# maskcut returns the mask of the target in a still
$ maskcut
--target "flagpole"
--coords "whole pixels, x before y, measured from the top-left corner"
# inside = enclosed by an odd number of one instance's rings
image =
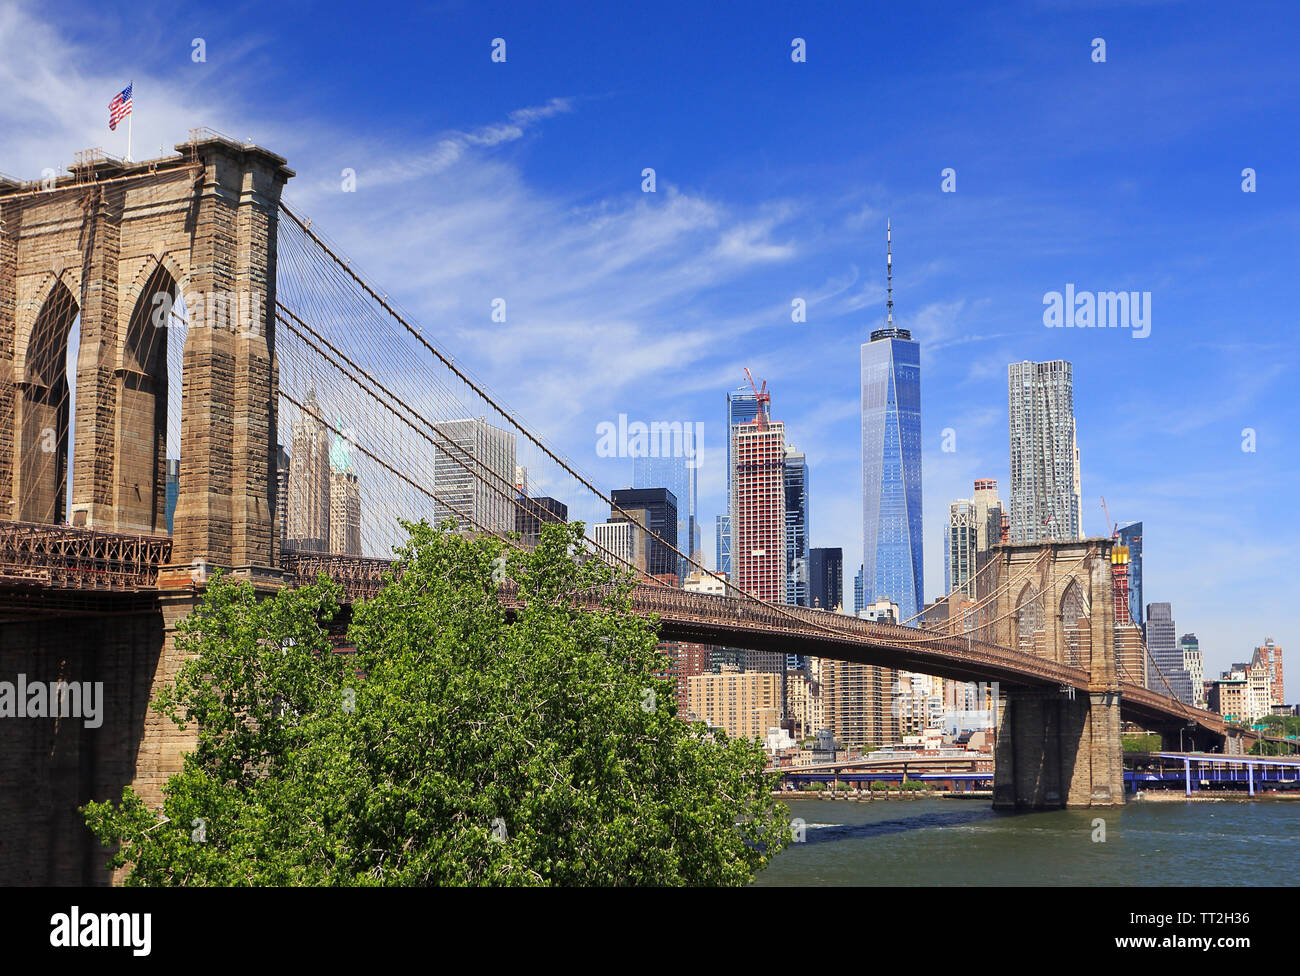
[[[132,147],[133,125],[133,99],[134,95],[133,88],[133,79],[130,84],[132,100],[131,110],[128,114],[128,147],[125,162],[132,162]]]

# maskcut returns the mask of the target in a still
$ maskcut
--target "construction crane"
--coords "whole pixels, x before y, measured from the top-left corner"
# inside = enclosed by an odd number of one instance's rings
[[[1108,526],[1111,533],[1110,538],[1114,540],[1118,539],[1118,526],[1110,520],[1108,509],[1103,495],[1101,497],[1101,501]]]
[[[766,380],[763,380],[761,389],[756,385],[748,367],[744,367],[745,375],[754,393],[757,404],[757,412],[755,420],[759,430],[766,430],[767,405],[770,401],[770,396],[766,388]]]

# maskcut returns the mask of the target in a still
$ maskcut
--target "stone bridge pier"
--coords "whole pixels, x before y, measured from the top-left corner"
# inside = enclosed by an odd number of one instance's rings
[[[998,809],[1035,809],[1121,805],[1124,801],[1119,684],[1114,652],[1114,607],[1108,538],[1025,544],[1006,544],[996,547],[989,586],[998,588],[997,612],[991,625],[997,642],[1078,669],[1087,675],[1087,688],[1018,687],[1005,689],[998,715],[993,806]]]
[[[277,499],[278,364],[274,353],[279,193],[293,174],[277,154],[197,129],[174,155],[133,164],[86,152],[67,174],[43,185],[0,178],[0,521],[53,530],[67,521],[74,529],[170,540],[170,564],[157,569],[158,586],[110,581],[94,566],[63,603],[30,596],[40,577],[13,555],[0,573],[0,688],[78,682],[102,688],[101,713],[90,723],[39,712],[0,718],[0,884],[106,884],[105,855],[76,810],[88,800],[119,799],[124,786],[133,784],[151,806],[193,740],[148,705],[181,664],[175,645],[176,623],[192,611],[198,594],[190,575],[204,565],[264,576],[278,563]],[[168,424],[179,399],[179,459],[168,459]],[[180,461],[175,509],[168,520],[168,460]],[[65,363],[75,347],[73,383]]]

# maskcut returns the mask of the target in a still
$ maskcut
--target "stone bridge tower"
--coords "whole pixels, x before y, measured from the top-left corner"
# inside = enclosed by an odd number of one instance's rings
[[[1114,610],[1109,539],[1093,539],[1001,545],[995,548],[991,582],[999,594],[991,636],[996,643],[1043,657],[1080,671],[1087,690],[1070,688],[1055,690],[1008,688],[998,724],[994,806],[1003,809],[1106,806],[1124,803],[1122,746],[1120,738],[1120,690],[1114,651]]]
[[[71,466],[71,524],[136,534],[166,533],[166,436],[168,404],[168,360],[183,361],[179,492],[174,519],[172,563],[187,565],[197,559],[224,566],[275,566],[277,379],[273,353],[277,216],[281,189],[292,175],[283,158],[263,149],[198,133],[174,156],[137,165],[83,153],[69,175],[40,186],[0,184],[0,519],[54,524],[64,521],[64,479]],[[75,431],[69,430],[70,398],[63,366],[73,326],[79,326],[79,352],[75,369]],[[168,346],[177,339],[171,309],[183,309],[188,325],[182,356]]]
[[[129,164],[84,152],[65,177],[24,184],[0,178],[0,522],[48,525],[47,535],[76,536],[76,527],[164,541],[167,536],[167,416],[179,417],[180,468],[168,567],[160,574],[157,593],[87,589],[67,595],[10,588],[0,603],[0,680],[71,681],[103,685],[98,724],[50,718],[6,719],[0,751],[0,884],[106,884],[105,855],[76,811],[88,800],[119,799],[124,786],[133,784],[149,806],[158,806],[166,779],[181,768],[181,753],[193,747],[194,728],[183,731],[148,707],[162,683],[173,679],[181,660],[174,643],[176,623],[191,612],[201,589],[191,576],[195,561],[226,567],[273,587],[278,556],[275,530],[278,379],[274,340],[278,211],[281,190],[292,173],[274,152],[197,131],[168,158]],[[69,369],[70,345],[78,347],[74,366]],[[74,530],[55,528],[67,518]]]

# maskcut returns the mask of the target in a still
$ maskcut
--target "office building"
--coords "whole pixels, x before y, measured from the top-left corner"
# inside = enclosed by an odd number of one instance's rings
[[[898,602],[904,620],[914,617],[923,607],[921,420],[919,344],[911,339],[910,332],[894,325],[892,293],[892,247],[887,227],[887,305],[885,327],[874,331],[860,349],[864,567],[864,601],[868,604],[883,598]]]
[[[1148,689],[1177,698],[1181,701],[1191,704],[1193,700],[1192,680],[1183,666],[1183,653],[1177,642],[1175,625],[1169,603],[1154,603],[1147,606],[1144,634],[1148,655]]]
[[[1282,655],[1282,649],[1271,637],[1266,639],[1265,643],[1256,649],[1256,655],[1270,672],[1272,695],[1271,704],[1275,706],[1283,706],[1285,701],[1284,677]]]
[[[178,499],[180,462],[178,458],[166,458],[165,504],[165,520],[168,533],[173,533],[174,514]],[[281,445],[279,451],[281,459],[287,461]],[[282,521],[282,517],[278,514],[277,519]],[[279,483],[277,478],[277,490],[279,490]]]
[[[522,495],[517,499],[515,522],[515,531],[519,533],[525,546],[534,547],[539,543],[542,524],[563,524],[567,523],[568,509],[566,504],[548,495],[530,498]]]
[[[742,387],[727,395],[727,470],[727,488],[729,501],[731,497],[731,481],[733,466],[733,428],[740,425],[751,424],[759,414],[760,404],[753,390],[748,387]],[[733,513],[729,506],[724,528],[727,534],[725,549],[729,559],[734,547],[734,539],[731,534],[733,530]],[[734,566],[728,561],[727,570],[729,578],[735,583]],[[718,552],[723,553],[723,547],[719,547]],[[720,566],[722,557],[718,556]]]
[[[1119,527],[1117,543],[1128,547],[1128,594],[1129,612],[1132,622],[1140,627],[1144,621],[1143,584],[1142,575],[1143,525],[1141,521],[1127,523]]]
[[[526,484],[526,473],[516,466],[516,435],[487,423],[485,419],[464,418],[431,424],[435,432],[434,489],[435,496],[434,513],[435,525],[451,518],[459,528],[473,531],[508,532],[516,529],[515,499]],[[525,482],[522,486],[516,483],[517,477]]]
[[[808,467],[805,455],[790,445],[786,445],[784,476],[785,512],[786,604],[809,606],[809,576]]]
[[[338,555],[361,555],[361,499],[359,485],[348,441],[344,438],[332,433],[329,457],[330,473],[329,504],[330,524],[328,552]],[[336,419],[335,430],[345,429],[342,417]]]
[[[677,547],[678,499],[669,489],[661,487],[617,489],[609,494],[613,505],[609,521],[614,522],[631,520],[639,526],[636,548],[639,560],[638,569],[655,576],[670,574],[676,579],[679,569],[679,559],[673,549]]]
[[[1203,661],[1198,639],[1194,633],[1182,635],[1179,641],[1179,646],[1182,653],[1183,668],[1187,673],[1191,683],[1192,702],[1196,707],[1205,708]]]
[[[329,552],[330,502],[329,432],[321,417],[321,408],[314,391],[309,392],[299,418],[293,425],[289,464],[286,549],[307,552]]]
[[[277,459],[276,480],[277,484],[276,505],[276,532],[279,546],[283,550],[287,536],[288,526],[289,482],[291,467],[289,454],[283,445],[277,443]]]
[[[730,515],[718,514],[715,521],[715,571],[730,579],[732,570]]]
[[[737,670],[727,665],[720,673],[700,673],[686,678],[688,690],[688,710],[711,727],[724,729],[728,736],[749,739],[761,739],[769,729],[778,726],[782,712],[782,682],[780,674]]]
[[[732,427],[731,445],[730,508],[732,531],[733,580],[741,589],[764,600],[780,603],[786,599],[785,450],[784,425],[778,422],[757,421]]]
[[[811,606],[829,610],[840,610],[843,602],[843,550],[839,548],[812,548],[809,552],[809,597]]]
[[[629,520],[614,521],[592,524],[592,539],[595,544],[597,554],[618,569],[627,569],[630,565],[643,573],[647,571],[644,549],[639,547],[638,543],[644,544],[644,534],[637,531],[638,526]]]
[[[695,462],[689,462],[687,457],[646,457],[634,459],[633,488],[667,488],[677,500],[676,546],[684,555],[698,560],[696,554],[700,548],[700,529],[697,518],[698,468]],[[683,558],[679,566],[679,579],[683,579],[693,567]],[[693,458],[698,448],[693,442],[688,448]],[[688,432],[684,437],[689,436],[690,425],[685,425]]]
[[[1011,485],[1010,494],[1010,541],[1014,543],[1082,538],[1081,499],[1077,459],[1077,435],[1073,404],[1072,363],[1062,360],[1037,363],[1027,361],[1008,365],[1008,387]]]
[[[864,567],[860,565],[858,572],[855,576],[854,583],[853,615],[859,615],[865,606]]]
[[[1220,679],[1208,683],[1207,701],[1209,709],[1221,715],[1226,719],[1232,721],[1243,721],[1255,716],[1246,716],[1249,709],[1247,702],[1247,680],[1245,671],[1235,669],[1224,673]]]

